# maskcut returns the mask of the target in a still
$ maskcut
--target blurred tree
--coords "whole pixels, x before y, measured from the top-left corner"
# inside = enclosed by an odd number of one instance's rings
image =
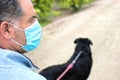
[[[51,12],[52,8],[53,0],[32,0],[37,13],[38,13],[39,19],[39,20],[43,20],[47,18],[47,16],[48,18],[50,13],[48,12]]]
[[[82,5],[87,4],[95,0],[32,0],[33,3],[36,11],[38,13],[39,19],[38,17],[39,21],[41,21],[43,24],[43,26],[45,22],[45,24],[49,22],[50,22],[50,21],[52,17],[60,15],[60,11],[59,13],[58,8],[60,10],[64,10],[68,9],[68,10],[72,8],[74,11],[79,11],[82,6]]]
[[[73,11],[78,11],[82,6],[84,1],[82,0],[71,0],[71,7],[75,10]]]
[[[55,0],[58,5],[60,8],[61,9],[65,10],[63,9],[69,9],[70,7],[71,0]]]

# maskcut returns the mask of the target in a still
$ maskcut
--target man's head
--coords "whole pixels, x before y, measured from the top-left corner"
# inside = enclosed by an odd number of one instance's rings
[[[20,45],[17,44],[13,41],[11,39],[15,40],[15,41],[20,43],[21,45],[25,45],[26,43],[26,39],[25,32],[22,30],[24,30],[28,27],[32,25],[36,20],[36,13],[33,7],[31,0],[0,0],[0,47],[3,48],[12,50],[23,53],[26,51],[22,49]],[[17,28],[18,27],[20,28]]]
[[[17,0],[0,0],[0,22],[5,21],[11,21],[11,19],[15,19],[21,17],[23,15],[23,11],[20,5]]]

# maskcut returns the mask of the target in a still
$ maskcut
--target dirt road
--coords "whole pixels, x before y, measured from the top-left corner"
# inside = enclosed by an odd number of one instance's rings
[[[90,5],[91,6],[86,6],[84,10],[76,14],[63,18],[52,23],[46,26],[47,27],[43,29],[43,38],[39,47],[39,48],[29,54],[25,54],[29,57],[30,57],[33,62],[42,69],[48,66],[55,64],[59,64],[67,61],[72,54],[75,46],[73,42],[76,38],[81,37],[86,37],[90,38],[93,42],[94,45],[92,47],[93,59],[94,61],[91,73],[88,80],[120,80],[120,35],[120,0],[97,0],[97,1]]]

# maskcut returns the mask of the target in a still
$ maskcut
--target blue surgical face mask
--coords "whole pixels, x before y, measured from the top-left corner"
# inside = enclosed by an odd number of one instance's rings
[[[38,21],[37,21],[31,25],[30,27],[27,27],[27,28],[26,27],[24,31],[25,31],[25,36],[26,36],[26,44],[25,45],[23,45],[13,39],[10,39],[22,47],[22,48],[23,49],[28,52],[28,51],[31,51],[37,48],[39,45],[40,44],[40,40],[41,40],[41,34],[42,34],[42,30],[41,30],[41,27]],[[24,30],[20,28],[21,30]],[[19,27],[18,28],[19,28]]]

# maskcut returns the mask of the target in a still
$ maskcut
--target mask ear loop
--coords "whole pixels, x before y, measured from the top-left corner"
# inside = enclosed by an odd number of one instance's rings
[[[11,25],[15,28],[19,28],[20,30],[25,31],[17,25],[17,26],[14,24],[12,23],[8,23]]]
[[[22,47],[24,46],[13,39],[11,39],[11,40]]]
[[[8,23],[14,27],[14,28],[18,28],[23,31],[24,31],[24,30],[20,28],[20,27],[15,25],[11,23]],[[11,40],[22,47],[24,46],[13,39],[11,39]]]

